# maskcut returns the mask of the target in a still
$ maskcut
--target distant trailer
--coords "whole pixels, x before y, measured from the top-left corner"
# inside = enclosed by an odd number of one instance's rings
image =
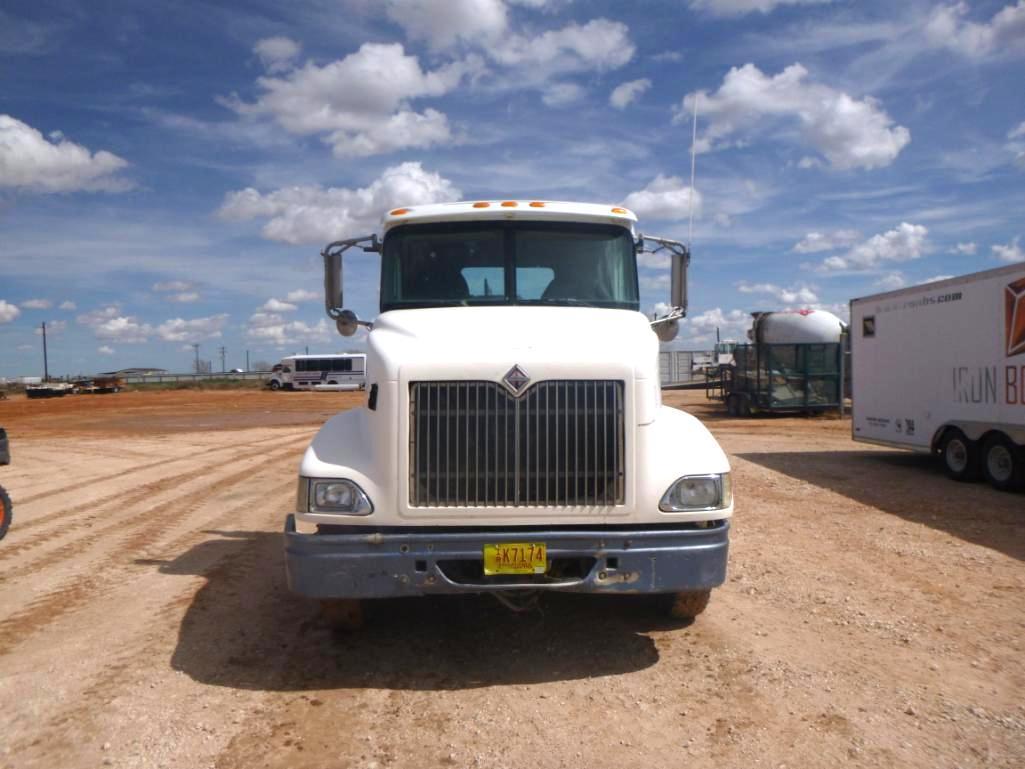
[[[659,357],[660,385],[664,388],[675,388],[698,387],[704,386],[707,369],[717,366],[717,359],[714,351],[688,351],[673,350],[660,352]]]
[[[939,456],[947,475],[960,481],[983,477],[1000,490],[1025,488],[1025,264],[1019,264],[851,300],[853,416],[853,440],[910,449]]]
[[[74,390],[72,385],[67,383],[55,383],[51,382],[25,386],[26,397],[35,399],[61,397],[69,394],[73,394]]]

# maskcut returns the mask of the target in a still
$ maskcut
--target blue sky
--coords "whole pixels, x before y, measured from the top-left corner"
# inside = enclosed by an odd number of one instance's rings
[[[218,369],[217,347],[226,346],[228,368],[301,350],[343,350],[361,343],[340,338],[321,319],[319,249],[328,239],[368,234],[388,207],[436,200],[520,197],[626,203],[638,213],[645,233],[687,239],[692,108],[699,114],[690,316],[674,346],[704,348],[720,326],[724,337],[741,337],[749,310],[818,305],[841,313],[851,297],[1025,259],[1025,0],[960,3],[824,0],[646,0],[631,3],[572,0],[324,0],[236,3],[198,2],[108,3],[7,0],[0,11],[0,376],[41,374],[38,324],[49,322],[51,372],[77,374],[141,364],[188,371],[195,342]],[[347,300],[362,318],[375,315],[377,260],[369,254],[346,261]],[[642,266],[642,300],[647,312],[667,298],[667,264],[647,258]]]

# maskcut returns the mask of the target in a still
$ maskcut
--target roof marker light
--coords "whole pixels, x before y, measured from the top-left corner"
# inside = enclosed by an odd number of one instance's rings
[[[545,205],[545,203],[540,201],[533,201],[529,203],[530,208],[531,207],[538,208],[543,208]]]
[[[503,201],[500,205],[503,207],[517,207],[518,203],[515,201]]]
[[[629,213],[626,209],[619,207],[613,207],[611,210],[612,213],[619,214],[625,214]]]
[[[398,216],[403,215],[410,212],[410,209],[406,208],[397,208],[389,212],[389,215],[394,216]]]
[[[472,207],[475,208],[485,208],[490,207],[490,203],[481,201],[482,202],[477,202],[473,203]]]

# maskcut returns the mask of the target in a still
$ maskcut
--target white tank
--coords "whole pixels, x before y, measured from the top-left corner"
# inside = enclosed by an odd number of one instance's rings
[[[748,332],[749,341],[769,344],[818,344],[839,343],[846,324],[838,317],[828,311],[803,309],[772,312],[755,313],[752,328]]]

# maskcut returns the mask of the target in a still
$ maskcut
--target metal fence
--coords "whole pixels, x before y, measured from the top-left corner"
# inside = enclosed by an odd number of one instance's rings
[[[160,374],[125,376],[119,377],[127,384],[167,383],[190,382],[198,382],[214,380],[231,380],[235,381],[268,379],[271,375],[270,371],[261,372],[255,371],[240,373],[179,374]]]
[[[664,351],[659,353],[660,382],[662,387],[704,386],[706,368],[714,365],[715,355],[713,351],[701,350],[697,351]]]

